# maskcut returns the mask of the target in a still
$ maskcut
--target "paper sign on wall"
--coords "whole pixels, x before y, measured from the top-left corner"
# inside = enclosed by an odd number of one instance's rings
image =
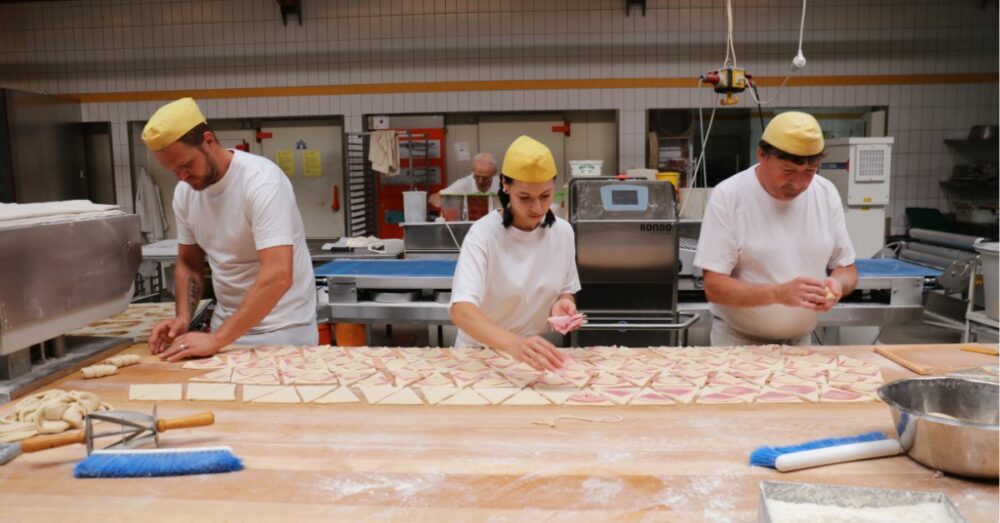
[[[320,151],[316,150],[303,150],[303,175],[306,177],[322,177],[321,156]]]
[[[456,142],[454,145],[456,153],[456,160],[460,162],[465,162],[471,160],[471,155],[468,143],[466,142]]]
[[[294,150],[277,150],[275,161],[279,167],[287,176],[292,177],[295,173],[295,167]]]

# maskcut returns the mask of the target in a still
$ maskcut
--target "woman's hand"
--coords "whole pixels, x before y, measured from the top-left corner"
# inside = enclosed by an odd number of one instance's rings
[[[518,339],[506,347],[499,348],[515,359],[526,363],[539,371],[557,371],[563,368],[569,360],[568,356],[547,340],[539,336],[531,336]]]
[[[565,297],[557,300],[551,309],[550,316],[571,316],[576,315],[578,311],[574,300]]]

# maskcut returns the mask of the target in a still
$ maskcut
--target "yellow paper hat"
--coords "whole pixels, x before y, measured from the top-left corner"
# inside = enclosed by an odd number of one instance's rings
[[[141,135],[143,140],[149,149],[153,151],[158,151],[170,145],[199,124],[207,122],[193,98],[187,97],[167,104],[158,109],[148,121]]]
[[[764,141],[780,150],[793,155],[806,157],[816,155],[823,152],[825,145],[821,128],[817,120],[811,115],[802,112],[788,111],[775,116],[767,126],[762,136]]]
[[[502,173],[509,178],[530,183],[538,183],[551,180],[557,176],[557,169],[551,151],[545,145],[530,137],[522,135],[509,146],[504,157]]]

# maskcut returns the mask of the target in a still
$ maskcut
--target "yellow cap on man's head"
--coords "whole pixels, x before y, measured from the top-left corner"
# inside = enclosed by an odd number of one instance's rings
[[[165,148],[175,142],[185,134],[198,125],[207,122],[194,99],[188,97],[174,101],[163,106],[154,113],[145,126],[141,136],[148,148],[153,151],[158,151]]]
[[[556,177],[557,170],[553,156],[549,148],[540,142],[530,137],[522,135],[509,146],[504,157],[502,171],[503,175],[513,179],[530,183],[537,183],[549,181]]]
[[[780,150],[793,155],[805,157],[817,155],[823,152],[825,145],[821,128],[818,122],[813,116],[802,112],[790,111],[776,115],[766,127],[761,139]]]

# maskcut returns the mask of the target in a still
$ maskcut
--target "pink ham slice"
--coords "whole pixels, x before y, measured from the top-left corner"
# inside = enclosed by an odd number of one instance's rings
[[[822,393],[821,399],[840,401],[852,401],[861,399],[864,395],[853,392],[830,388]]]

